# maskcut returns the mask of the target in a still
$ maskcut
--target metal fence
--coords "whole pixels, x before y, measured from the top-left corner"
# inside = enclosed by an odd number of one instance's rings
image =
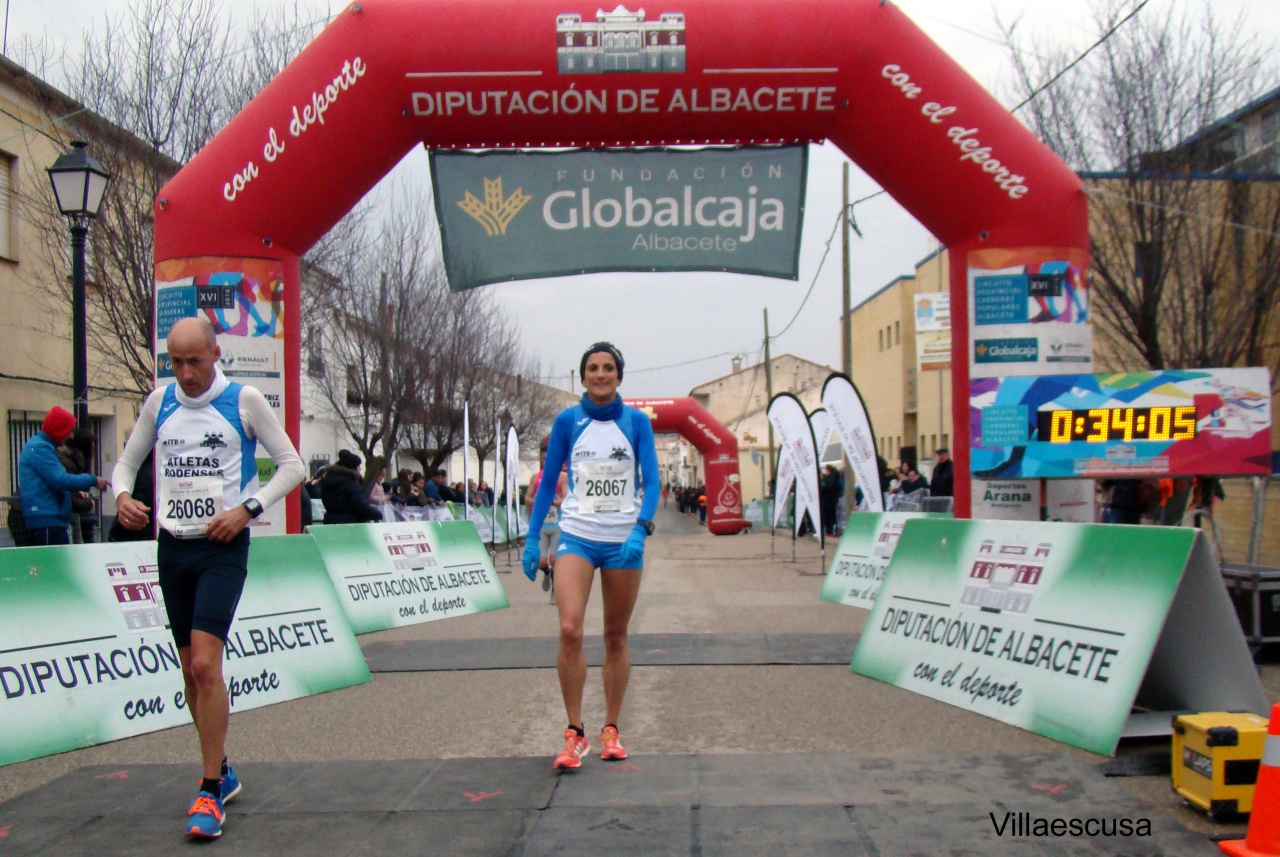
[[[0,496],[0,548],[25,546],[28,544],[27,533],[22,513],[20,497],[15,496]],[[81,533],[79,516],[72,514],[70,528],[72,544],[86,541],[101,542],[106,531],[103,525],[110,523],[102,520],[101,511],[102,502],[100,498],[95,498],[96,509],[98,513],[97,522],[92,531],[88,533],[88,539]]]

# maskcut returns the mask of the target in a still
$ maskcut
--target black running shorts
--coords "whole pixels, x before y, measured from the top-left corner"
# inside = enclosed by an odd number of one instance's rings
[[[158,540],[159,581],[174,640],[179,648],[191,646],[191,631],[198,630],[216,636],[225,642],[246,580],[250,536],[247,527],[229,543],[221,544],[204,539],[179,539],[161,529]]]

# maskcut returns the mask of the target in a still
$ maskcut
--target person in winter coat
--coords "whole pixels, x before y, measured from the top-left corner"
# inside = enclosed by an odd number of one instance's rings
[[[338,524],[380,522],[384,520],[382,512],[367,501],[360,469],[362,462],[358,456],[346,449],[338,452],[337,461],[326,469],[320,484],[320,495],[325,508],[324,524]]]
[[[77,474],[92,473],[95,448],[95,439],[88,429],[77,426],[58,448],[59,459],[68,473]],[[74,492],[71,497],[71,512],[70,522],[73,543],[92,543],[96,541],[96,532],[99,520],[96,504],[88,492]]]
[[[87,491],[96,486],[101,491],[111,486],[108,480],[88,473],[69,474],[59,459],[57,448],[71,433],[76,424],[75,417],[63,408],[55,406],[47,414],[40,430],[27,441],[19,455],[19,482],[24,519],[31,545],[64,545],[70,543],[68,525],[71,512],[71,496],[73,492]]]

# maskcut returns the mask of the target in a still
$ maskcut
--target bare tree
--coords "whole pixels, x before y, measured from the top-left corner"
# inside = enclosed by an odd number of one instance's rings
[[[352,249],[333,258],[344,260],[349,267],[336,272],[338,281],[330,287],[316,290],[309,300],[312,316],[322,331],[325,362],[333,367],[317,380],[320,395],[339,418],[366,461],[366,482],[373,484],[403,440],[407,422],[421,418],[423,391],[429,382],[430,364],[423,320],[429,318],[444,287],[443,270],[430,235],[427,212],[409,187],[396,188],[377,233],[366,241],[362,228],[351,231]]]
[[[1258,181],[1244,164],[1222,159],[1214,124],[1259,95],[1267,78],[1267,51],[1240,18],[1227,26],[1217,21],[1208,0],[1195,9],[1189,3],[1168,14],[1130,12],[1131,3],[1103,0],[1094,10],[1094,26],[1102,43],[1081,61],[1075,48],[1030,42],[1014,25],[1001,26],[1014,58],[1016,98],[1026,106],[1019,113],[1054,150],[1085,177],[1090,194],[1094,273],[1092,299],[1096,330],[1106,350],[1123,365],[1162,368],[1269,365],[1276,377],[1280,351],[1266,347],[1277,322],[1280,291],[1280,194],[1273,183]]]
[[[119,383],[142,394],[153,384],[154,255],[153,204],[163,185],[253,96],[247,89],[271,79],[311,37],[322,17],[297,6],[272,8],[251,26],[247,49],[236,46],[230,22],[219,0],[137,0],[116,16],[106,15],[85,36],[75,59],[62,58],[69,100],[48,96],[44,108],[56,120],[50,127],[64,145],[77,138],[88,140],[92,153],[113,177],[89,237],[87,334],[92,353],[103,355],[102,363],[91,368],[95,388]],[[68,305],[70,287],[66,229],[49,196],[44,176],[33,176],[21,186],[33,190],[18,199],[26,217],[39,225],[37,253],[53,268],[59,288],[48,292],[51,310]],[[19,46],[30,61],[45,64],[55,56],[43,42]],[[330,238],[318,244],[311,261],[323,265],[338,242]],[[115,124],[119,131],[84,115],[85,108]]]

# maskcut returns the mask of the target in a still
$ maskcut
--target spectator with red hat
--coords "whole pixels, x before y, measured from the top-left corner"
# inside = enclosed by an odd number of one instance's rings
[[[24,445],[19,458],[19,484],[26,527],[31,545],[62,545],[70,543],[69,526],[72,493],[97,488],[102,491],[109,487],[109,481],[89,473],[77,474],[69,473],[60,460],[57,448],[72,432],[76,425],[76,418],[64,408],[56,406],[49,410],[39,431]]]

